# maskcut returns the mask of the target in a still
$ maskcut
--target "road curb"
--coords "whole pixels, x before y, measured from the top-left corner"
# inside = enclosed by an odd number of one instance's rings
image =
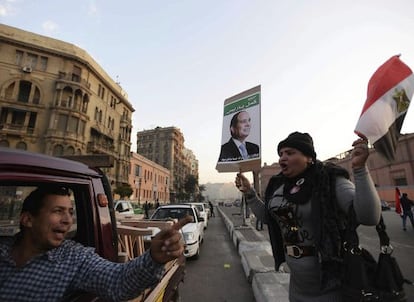
[[[274,264],[270,242],[266,240],[260,241],[248,241],[242,233],[245,230],[254,230],[251,226],[234,227],[233,223],[229,217],[217,206],[217,209],[225,224],[229,232],[231,238],[241,258],[241,261],[247,280],[251,283],[256,302],[289,302],[288,294],[289,282],[289,273],[282,273],[274,271]]]

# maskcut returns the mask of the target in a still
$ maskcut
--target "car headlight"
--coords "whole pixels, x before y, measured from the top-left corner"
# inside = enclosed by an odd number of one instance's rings
[[[190,232],[186,233],[184,233],[184,238],[186,241],[190,240],[194,240],[195,238],[195,237],[194,233]]]

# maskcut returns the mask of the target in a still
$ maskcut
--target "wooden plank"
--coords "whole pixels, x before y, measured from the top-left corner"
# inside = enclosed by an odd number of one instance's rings
[[[130,218],[132,219],[124,219],[120,220],[121,224],[123,225],[130,226],[138,228],[154,227],[158,227],[162,230],[169,228],[173,225],[174,221],[166,221],[146,220],[142,220],[136,219]]]
[[[171,278],[177,270],[179,266],[178,262],[176,261],[166,273],[160,282],[151,292],[146,298],[143,302],[162,302],[165,290]]]
[[[132,226],[121,224],[116,226],[118,227],[117,228],[118,234],[121,234],[133,236],[143,236],[152,235],[152,230],[150,229],[144,228],[140,228]]]

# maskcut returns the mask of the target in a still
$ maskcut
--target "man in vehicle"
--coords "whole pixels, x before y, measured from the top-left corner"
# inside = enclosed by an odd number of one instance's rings
[[[231,137],[228,142],[227,142],[221,146],[221,150],[219,158],[219,162],[234,161],[244,160],[259,157],[259,145],[246,141],[251,129],[251,119],[249,113],[246,111],[240,111],[232,117],[230,124],[230,129]]]
[[[126,263],[115,263],[100,257],[91,247],[86,247],[72,240],[65,239],[73,224],[73,205],[70,197],[70,190],[64,187],[50,186],[39,187],[28,195],[23,203],[20,218],[20,232],[13,237],[0,237],[0,301],[59,301],[77,291],[84,291],[93,293],[105,299],[116,301],[131,299],[140,295],[144,289],[154,286],[162,277],[164,270],[164,264],[182,255],[184,249],[179,230],[192,219],[184,218],[167,230],[162,231],[153,238],[150,249],[141,256]]]

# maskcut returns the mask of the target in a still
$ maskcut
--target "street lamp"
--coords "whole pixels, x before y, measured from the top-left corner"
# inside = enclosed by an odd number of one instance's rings
[[[138,200],[138,204],[140,204],[140,196],[141,182],[141,178],[138,178],[138,183],[135,179],[134,183],[135,181],[135,187],[138,188],[138,192],[137,194]]]
[[[141,178],[139,178],[138,183],[138,204],[140,204],[140,196],[141,182],[142,181]]]

